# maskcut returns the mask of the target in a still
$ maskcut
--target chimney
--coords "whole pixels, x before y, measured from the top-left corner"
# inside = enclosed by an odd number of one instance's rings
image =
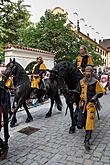
[[[77,22],[77,31],[80,32],[79,21],[78,19]]]
[[[87,37],[89,37],[89,33],[87,33]]]
[[[99,43],[101,43],[101,39],[100,38]]]

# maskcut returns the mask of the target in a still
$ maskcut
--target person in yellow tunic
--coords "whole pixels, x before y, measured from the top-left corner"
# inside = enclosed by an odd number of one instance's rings
[[[38,57],[37,60],[36,64],[33,66],[32,73],[32,79],[31,86],[32,88],[36,88],[39,89],[42,82],[42,78],[43,79],[46,72],[46,67],[43,61],[43,58],[42,57]]]
[[[101,96],[105,93],[105,89],[103,88],[98,80],[94,78],[93,73],[93,68],[91,66],[87,66],[85,69],[85,75],[83,79],[81,79],[78,85],[76,90],[79,92],[80,96],[79,111],[80,109],[82,110],[83,118],[83,122],[86,134],[85,135],[85,139],[84,144],[85,142],[85,148],[86,150],[90,150],[90,143],[89,143],[91,138],[92,130],[94,129],[95,117],[96,112],[96,108],[95,104],[98,98],[103,97]]]
[[[87,54],[87,48],[83,45],[81,45],[80,48],[80,54],[77,56],[76,61],[76,66],[79,70],[80,68],[83,73],[84,71],[87,65],[88,66],[92,66],[93,67],[94,66],[92,56]]]
[[[40,95],[38,93],[40,93],[36,91],[40,89],[46,90],[45,89],[45,87],[43,79],[46,73],[46,66],[43,61],[43,59],[41,56],[36,59],[37,60],[35,65],[33,66],[32,73],[32,77],[31,75],[32,79],[31,86],[33,88],[33,92],[36,96],[37,93],[37,99],[38,99],[36,102],[36,99],[33,99],[33,105],[35,106],[40,105],[38,104],[42,102],[42,99]]]

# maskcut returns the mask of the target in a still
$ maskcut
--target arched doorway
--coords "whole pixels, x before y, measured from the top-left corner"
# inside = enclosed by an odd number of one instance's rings
[[[25,69],[28,74],[30,75],[32,73],[32,69],[34,65],[35,63],[36,65],[36,61],[33,61],[27,65]]]

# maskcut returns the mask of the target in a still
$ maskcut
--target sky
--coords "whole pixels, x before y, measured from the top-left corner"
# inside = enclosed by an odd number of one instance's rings
[[[71,20],[75,25],[78,19],[79,21],[82,17],[85,21],[80,21],[80,26],[81,32],[83,32],[85,34],[89,33],[89,34],[92,39],[96,38],[97,40],[102,39],[110,38],[110,18],[109,20],[110,12],[110,0],[24,0],[24,3],[32,6],[28,9],[30,12],[31,15],[32,13],[31,20],[33,22],[37,22],[39,21],[41,16],[45,14],[46,9],[48,9],[52,10],[56,7],[61,7],[66,12],[68,12],[68,19]],[[75,14],[73,13],[77,13],[78,15],[78,16]],[[85,26],[86,25],[88,26]],[[96,33],[97,32],[99,33]]]

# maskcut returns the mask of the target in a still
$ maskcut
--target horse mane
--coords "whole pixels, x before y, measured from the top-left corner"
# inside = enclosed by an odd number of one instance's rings
[[[83,76],[82,75],[80,71],[75,67],[74,67],[72,63],[68,61],[63,61],[61,62],[60,62],[54,66],[55,67],[51,70],[56,71],[57,71],[58,75],[64,79],[69,89],[74,89],[76,88],[78,83],[79,83],[80,79],[82,79]]]
[[[15,61],[14,63],[17,67],[18,74],[19,73],[24,75],[28,75],[27,74],[25,70],[19,63]]]
[[[29,77],[28,76],[25,70],[18,62],[14,61],[15,62],[12,62],[16,67],[15,72],[13,74],[13,80],[14,86],[17,85],[24,83],[22,82],[30,83]],[[8,67],[11,63],[11,62],[9,63],[8,63],[6,67],[8,68]]]

